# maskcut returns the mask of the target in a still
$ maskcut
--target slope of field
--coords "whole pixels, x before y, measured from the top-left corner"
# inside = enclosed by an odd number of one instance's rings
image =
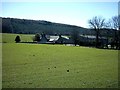
[[[42,45],[38,44],[34,44],[10,43],[3,43],[3,47],[2,45],[3,50],[2,55],[3,53],[2,59],[3,57],[2,66],[2,87],[5,88],[117,88],[118,86],[118,52],[115,50],[105,50],[92,48],[80,47],[69,46],[59,45],[46,45],[42,44]],[[11,38],[10,36],[9,39]]]

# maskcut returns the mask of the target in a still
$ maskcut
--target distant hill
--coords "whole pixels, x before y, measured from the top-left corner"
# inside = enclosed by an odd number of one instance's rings
[[[44,32],[46,34],[59,34],[68,35],[72,33],[74,29],[75,32],[75,30],[79,31],[80,34],[89,35],[95,35],[95,34],[94,30],[89,29],[81,27],[80,27],[73,25],[64,24],[51,22],[50,21],[38,20],[29,20],[25,19],[9,18],[2,18],[2,33],[18,33],[29,34],[42,33]],[[108,33],[106,29],[104,30],[100,30],[102,31],[102,35],[106,35],[107,34],[111,35],[113,34],[113,30],[109,30],[109,31]]]
[[[43,33],[43,32],[47,34],[56,34],[54,33],[59,34],[72,34],[70,33],[74,30],[78,30],[81,34],[84,34],[88,32],[88,29],[72,25],[63,24],[50,22],[49,21],[39,20],[30,20],[24,19],[8,18],[2,18],[2,32],[5,33],[34,33],[32,34],[39,33]]]

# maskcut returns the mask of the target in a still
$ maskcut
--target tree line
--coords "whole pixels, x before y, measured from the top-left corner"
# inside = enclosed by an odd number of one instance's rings
[[[108,49],[108,43],[109,45],[110,44],[113,49],[115,45],[116,47],[116,49],[120,49],[120,24],[119,26],[120,22],[120,16],[114,16],[110,19],[108,21],[104,20],[106,19],[100,16],[96,16],[94,17],[93,18],[88,20],[88,23],[91,29],[93,29],[95,32],[95,37],[96,35],[95,42],[95,47],[98,48],[102,45],[101,44],[99,37],[101,36],[101,30],[105,30],[103,29],[107,30],[106,38],[107,38],[106,46]],[[72,37],[74,40],[75,45],[78,44],[80,44],[80,40],[78,39],[79,35],[79,32],[74,30],[72,36]],[[108,40],[110,37],[109,38],[109,33],[108,33],[110,29],[114,30],[114,33],[112,37],[111,38],[111,42],[109,43]]]

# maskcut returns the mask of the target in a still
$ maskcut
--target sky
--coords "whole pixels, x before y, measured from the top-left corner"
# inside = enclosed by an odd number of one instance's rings
[[[0,14],[1,17],[5,17],[16,18],[24,19],[41,20],[45,20],[58,23],[62,23],[66,24],[75,25],[87,28],[89,27],[88,22],[88,20],[95,16],[100,16],[106,19],[106,20],[116,15],[118,15],[118,2],[9,2],[5,1],[7,2],[2,2],[2,12]]]

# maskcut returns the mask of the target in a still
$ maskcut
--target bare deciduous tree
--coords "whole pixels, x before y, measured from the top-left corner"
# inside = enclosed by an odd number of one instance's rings
[[[120,16],[114,16],[107,22],[109,23],[108,26],[109,28],[114,29],[115,29],[114,32],[115,32],[114,34],[113,43],[115,44],[112,44],[116,46],[116,49],[120,49],[120,32],[119,28],[120,24],[119,26],[120,20]]]
[[[112,29],[116,29],[117,31],[119,27],[118,23],[119,19],[118,16],[115,16],[113,17],[106,22],[106,27]]]
[[[88,22],[90,26],[91,27],[95,30],[96,34],[96,47],[100,46],[99,45],[99,41],[100,29],[104,27],[105,27],[105,19],[104,18],[95,16],[96,17],[94,17],[88,21]]]
[[[115,44],[116,48],[116,49],[120,49],[120,29],[119,31],[120,27],[120,16],[114,16],[106,22],[106,28],[113,29],[114,29],[114,35],[112,39],[113,39],[111,43],[113,43],[113,48]]]
[[[118,16],[113,16],[115,17],[112,17],[113,28],[118,30],[119,26],[118,25],[118,19],[119,21]]]
[[[119,34],[118,36],[119,33],[118,28],[119,30],[118,19],[119,21],[118,16],[114,16],[113,18],[112,16],[112,23],[111,21],[113,29],[116,29],[115,32],[114,44],[115,44],[117,50],[119,47]],[[117,31],[116,32],[116,30],[117,30]]]

